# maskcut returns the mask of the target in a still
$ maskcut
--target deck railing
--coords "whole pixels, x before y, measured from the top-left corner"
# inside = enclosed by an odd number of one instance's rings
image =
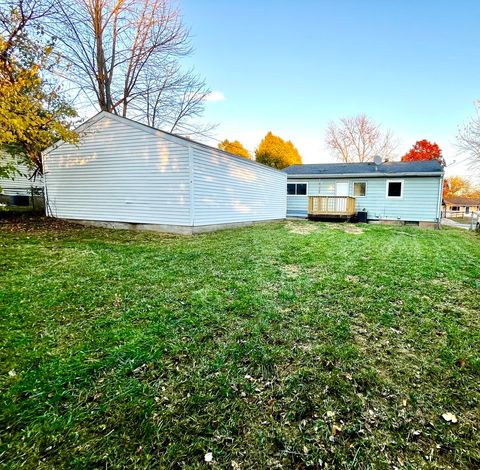
[[[355,206],[355,198],[350,196],[309,196],[308,209],[308,215],[325,216],[351,216],[356,213]]]

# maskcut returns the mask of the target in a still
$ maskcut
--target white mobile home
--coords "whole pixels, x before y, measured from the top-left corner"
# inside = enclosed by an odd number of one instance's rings
[[[49,216],[106,226],[147,228],[187,234],[255,222],[282,219],[286,218],[286,174],[269,167],[197,142],[184,138],[102,111],[79,128],[79,142],[75,144],[62,143],[47,150],[43,157],[47,212]]]

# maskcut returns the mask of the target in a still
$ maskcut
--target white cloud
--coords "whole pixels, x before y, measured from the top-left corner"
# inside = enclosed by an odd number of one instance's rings
[[[223,93],[219,91],[212,91],[205,99],[206,101],[211,102],[218,102],[223,101],[226,99]]]

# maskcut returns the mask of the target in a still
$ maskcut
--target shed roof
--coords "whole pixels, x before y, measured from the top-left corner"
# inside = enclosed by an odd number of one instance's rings
[[[327,177],[338,176],[367,176],[371,177],[382,176],[422,176],[443,175],[443,166],[437,160],[430,160],[428,161],[384,162],[378,165],[372,162],[356,163],[334,163],[293,165],[282,170],[292,176],[315,176],[319,177],[323,176]]]

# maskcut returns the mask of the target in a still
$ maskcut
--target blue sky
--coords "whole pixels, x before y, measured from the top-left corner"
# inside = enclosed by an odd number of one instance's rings
[[[478,25],[480,1],[375,1],[371,0],[357,1],[274,1],[180,0],[185,23],[191,27],[195,54],[188,60],[206,79],[211,89],[223,95],[225,99],[208,102],[204,120],[218,123],[217,138],[239,139],[248,149],[253,149],[269,129],[284,138],[290,138],[299,149],[305,163],[328,161],[333,159],[324,145],[324,133],[328,121],[363,112],[385,127],[391,129],[400,141],[399,156],[409,149],[416,140],[424,138],[437,142],[443,150],[448,162],[461,161],[464,157],[457,155],[453,145],[458,127],[474,113],[474,101],[480,98],[480,31]],[[466,173],[467,169],[462,163],[450,168],[450,173]]]

